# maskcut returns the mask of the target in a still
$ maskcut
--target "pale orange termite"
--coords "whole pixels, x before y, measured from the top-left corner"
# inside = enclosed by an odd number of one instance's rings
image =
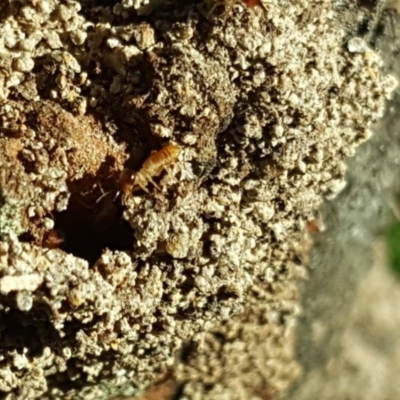
[[[225,8],[224,17],[226,17],[228,13],[230,13],[235,5],[238,4],[245,4],[248,8],[253,8],[257,6],[262,6],[263,8],[263,5],[260,0],[208,0],[211,4],[211,8],[208,14],[209,17],[218,6],[224,6]]]
[[[325,231],[325,226],[323,222],[322,217],[319,216],[319,217],[311,219],[312,220],[307,221],[306,226],[307,229],[309,233],[313,233],[312,234]]]
[[[243,0],[243,4],[244,3],[250,8],[257,7],[255,6],[260,6],[262,5],[261,0]]]
[[[60,247],[64,242],[64,238],[62,234],[59,230],[57,230],[53,229],[45,233],[42,243],[42,246],[50,249],[54,249]]]
[[[119,183],[119,188],[125,198],[132,192],[139,188],[149,193],[147,186],[149,182],[159,189],[158,185],[153,181],[153,177],[159,176],[163,171],[176,162],[181,152],[181,147],[177,145],[171,144],[153,153],[148,157],[139,171],[135,173],[134,171],[128,168],[123,170],[120,176]]]

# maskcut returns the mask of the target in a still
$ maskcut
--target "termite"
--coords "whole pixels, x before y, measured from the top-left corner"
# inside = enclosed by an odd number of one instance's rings
[[[42,246],[47,248],[50,249],[54,249],[60,247],[64,242],[64,238],[62,234],[59,230],[52,229],[46,233],[43,239]]]
[[[323,221],[321,215],[318,215],[318,217],[316,217],[308,221],[307,220],[306,227],[308,231],[308,232],[313,234],[315,233],[324,232],[325,230],[326,229]]]
[[[262,6],[261,0],[242,0],[244,4],[245,3],[249,8],[252,8],[258,6]]]
[[[157,189],[160,189],[158,185],[153,181],[153,177],[157,177],[166,169],[176,162],[181,152],[181,147],[177,145],[171,144],[153,153],[148,157],[139,171],[135,173],[132,169],[127,168],[122,171],[120,176],[118,185],[124,201],[131,193],[139,188],[149,193],[147,187],[148,183],[152,183]]]
[[[212,0],[211,2],[210,0],[211,6],[211,8],[208,14],[209,17],[213,13],[216,8],[220,6],[225,6],[224,17],[225,18],[227,14],[231,12],[233,8],[236,4],[245,4],[248,8],[253,8],[257,6],[262,6],[263,8],[263,5],[260,0]]]

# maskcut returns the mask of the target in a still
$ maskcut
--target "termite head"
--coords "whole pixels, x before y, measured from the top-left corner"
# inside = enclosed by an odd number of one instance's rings
[[[122,193],[122,199],[123,203],[125,203],[125,199],[130,195],[135,185],[135,174],[132,169],[128,168],[125,168],[121,173],[118,182],[118,193]]]
[[[135,173],[129,168],[125,168],[121,173],[119,178],[118,185],[119,191],[126,195],[130,193],[132,190],[134,186],[135,182]]]

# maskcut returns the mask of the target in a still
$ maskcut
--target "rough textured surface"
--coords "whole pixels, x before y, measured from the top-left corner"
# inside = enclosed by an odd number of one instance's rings
[[[340,391],[334,393],[334,399],[383,398],[396,399],[397,380],[391,386],[389,368],[397,372],[399,367],[395,353],[390,346],[392,342],[389,331],[390,320],[396,325],[397,316],[390,308],[390,303],[397,295],[393,282],[389,284],[386,277],[382,277],[382,283],[376,280],[383,274],[369,271],[373,265],[373,242],[393,213],[391,209],[394,194],[400,190],[399,157],[400,152],[399,93],[397,88],[383,118],[374,127],[375,135],[361,147],[360,151],[349,164],[346,189],[332,202],[325,205],[322,213],[327,229],[317,240],[311,256],[312,273],[303,293],[303,311],[298,330],[298,358],[304,368],[304,378],[293,390],[290,399],[313,398],[318,391],[327,394],[328,388],[341,386]],[[382,19],[372,40],[382,56],[386,70],[398,78],[400,74],[400,61],[398,52],[400,40],[400,15],[392,10],[388,10],[383,13]],[[374,313],[375,307],[382,307],[381,313],[386,322],[381,325],[382,331],[378,333],[374,316],[368,322],[369,328],[360,327],[354,319],[354,307],[361,307]],[[381,303],[378,294],[361,303],[361,294],[367,284],[361,282],[371,274],[375,277],[376,282],[370,285],[382,286],[382,293],[387,299]],[[376,358],[372,364],[374,371],[368,369],[368,363],[361,367],[359,363],[360,357],[371,357],[372,353]],[[355,366],[352,385],[346,388],[344,382],[349,375],[348,364]],[[368,376],[374,376],[374,383],[366,385],[361,382]],[[355,338],[350,344],[347,335],[350,329]],[[380,372],[376,371],[378,363],[384,368]],[[398,330],[394,328],[393,335],[398,335]],[[377,395],[378,388],[383,390]],[[358,349],[357,354],[351,351]],[[382,337],[375,340],[376,335]],[[366,387],[372,391],[364,391]]]
[[[307,231],[315,224],[316,212],[325,197],[333,198],[344,187],[345,161],[370,134],[369,126],[382,115],[384,104],[396,81],[382,73],[380,57],[359,41],[344,44],[345,33],[340,28],[330,2],[270,1],[262,7],[249,8],[239,2],[218,5],[152,2],[118,1],[112,7],[96,6],[92,2],[22,1],[1,4],[1,121],[0,146],[7,150],[1,154],[0,257],[0,309],[2,324],[0,388],[6,399],[61,398],[101,399],[116,394],[132,395],[168,374],[179,382],[181,399],[262,399],[282,392],[301,374],[293,352],[294,329],[299,311],[298,283],[307,276],[304,265],[309,244]],[[122,205],[118,192],[118,175],[123,166],[138,170],[151,152],[171,142],[181,145],[181,157],[156,181],[160,189],[150,184],[148,190],[135,192]]]

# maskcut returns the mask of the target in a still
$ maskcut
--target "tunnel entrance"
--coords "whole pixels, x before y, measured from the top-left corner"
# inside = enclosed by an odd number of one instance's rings
[[[73,193],[70,198],[68,206],[65,211],[53,213],[55,223],[54,230],[60,237],[60,244],[59,248],[78,257],[86,259],[91,265],[98,259],[103,251],[107,248],[111,250],[129,250],[133,248],[134,242],[134,233],[128,222],[122,219],[123,207],[118,201],[114,199],[116,193],[110,193],[105,196],[98,202],[95,199],[89,202],[80,194]]]

